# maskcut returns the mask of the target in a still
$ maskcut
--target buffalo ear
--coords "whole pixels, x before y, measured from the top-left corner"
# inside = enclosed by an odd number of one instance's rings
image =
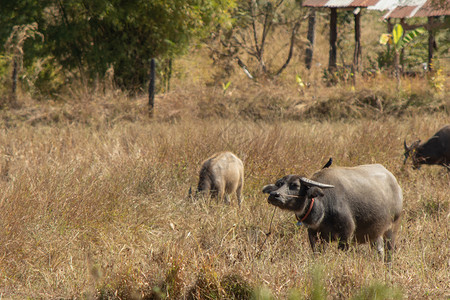
[[[263,193],[269,194],[273,191],[277,190],[278,188],[277,186],[273,184],[269,184],[269,185],[264,186],[262,190]]]
[[[307,194],[309,198],[315,198],[324,196],[323,190],[320,188],[316,187],[312,187],[308,189]]]

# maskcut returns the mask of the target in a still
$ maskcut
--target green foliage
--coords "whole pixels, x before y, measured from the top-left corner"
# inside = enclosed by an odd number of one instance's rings
[[[188,292],[187,298],[190,299],[251,299],[253,292],[252,287],[241,276],[234,274],[225,275],[220,281],[217,274],[215,271],[209,269],[199,274],[199,275],[195,284]],[[261,299],[263,298],[256,297],[256,299]]]
[[[150,59],[154,57],[159,58],[172,57],[183,52],[193,38],[204,38],[214,25],[226,22],[228,18],[228,11],[234,6],[234,0],[211,0],[207,1],[195,0],[159,0],[153,1],[135,0],[131,1],[119,0],[97,0],[89,1],[73,0],[59,1],[51,0],[45,1],[17,0],[15,4],[2,7],[0,42],[4,43],[14,25],[31,23],[32,20],[36,21],[45,38],[45,44],[41,47],[29,44],[24,46],[24,53],[31,56],[30,60],[52,56],[61,64],[66,71],[77,71],[80,76],[86,75],[91,80],[102,78],[109,67],[113,65],[116,84],[122,87],[133,90],[140,89],[147,80]]]
[[[426,32],[427,31],[423,28],[421,27],[411,31],[404,35],[403,39],[399,41],[399,47],[404,47],[415,39],[422,34]]]
[[[226,276],[222,279],[221,284],[227,299],[250,299],[252,294],[252,288],[249,283],[240,276],[235,274],[231,274]]]
[[[397,288],[391,287],[387,285],[379,283],[374,283],[369,286],[363,288],[360,293],[351,298],[354,300],[378,300],[391,299],[393,300],[398,299],[403,299],[403,296],[401,290]]]
[[[274,297],[269,289],[265,287],[262,287],[255,289],[252,299],[257,300],[272,300],[276,298]]]
[[[228,83],[222,83],[222,88],[224,93],[225,93],[227,89],[228,89],[231,84],[231,81],[226,82]]]
[[[428,82],[431,88],[437,92],[440,93],[445,91],[445,85],[446,79],[445,74],[444,74],[442,69],[440,68],[439,68],[428,78]]]
[[[389,44],[393,45],[395,50],[399,51],[403,49],[407,45],[417,38],[419,36],[427,31],[422,27],[420,27],[410,31],[404,35],[403,27],[399,24],[395,24],[392,34],[382,34],[380,38],[380,44],[384,45]]]
[[[332,72],[329,70],[325,68],[321,71],[323,72],[322,76],[322,80],[329,86],[334,85],[341,82],[346,83],[350,81],[354,78],[354,74],[351,69],[351,68],[345,66],[339,65],[338,65],[336,69]]]
[[[327,294],[324,283],[323,276],[323,269],[320,267],[316,265],[311,270],[311,299],[314,300],[322,300],[326,299],[327,295]]]
[[[394,45],[398,45],[401,38],[402,38],[403,34],[403,28],[400,24],[396,24],[394,27],[392,34],[393,42]]]
[[[61,66],[53,59],[50,58],[46,59],[38,59],[31,64],[23,73],[21,77],[22,87],[28,91],[33,97],[39,99],[46,96],[56,97],[64,86],[66,81],[61,71]]]
[[[393,29],[392,33],[386,34],[387,33],[381,35],[379,41],[380,45],[391,45],[384,51],[378,52],[377,57],[378,68],[382,68],[388,66],[398,64],[400,59],[402,64],[409,68],[417,66],[425,60],[426,52],[424,47],[425,43],[418,44],[414,48],[414,44],[411,48],[411,43],[420,39],[426,31],[424,28],[420,27],[405,33],[402,26],[400,24],[396,24]],[[409,55],[403,55],[404,51],[407,46],[410,46]],[[400,57],[401,53],[402,57]]]
[[[8,56],[4,55],[0,55],[0,95],[6,95],[8,91],[10,84],[11,58]]]

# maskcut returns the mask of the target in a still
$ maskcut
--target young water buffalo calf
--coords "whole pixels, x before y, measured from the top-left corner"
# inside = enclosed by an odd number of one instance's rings
[[[237,156],[230,152],[221,152],[215,154],[203,162],[200,172],[197,193],[204,192],[210,192],[212,197],[217,197],[218,201],[222,201],[225,197],[225,201],[228,205],[230,202],[229,194],[236,193],[239,206],[241,205],[242,199],[241,193],[244,185],[244,167],[242,161]]]
[[[296,215],[297,219],[305,224],[308,229],[308,234],[311,247],[315,253],[318,239],[326,241],[338,240],[340,249],[347,249],[351,240],[361,243],[370,242],[375,246],[381,257],[385,257],[386,261],[390,261],[390,253],[393,248],[402,210],[402,192],[395,177],[380,164],[374,164],[346,168],[340,167],[323,169],[312,175],[311,179],[295,175],[288,175],[280,179],[274,184],[268,185],[263,188],[263,193],[269,194],[268,202],[283,209],[293,211]],[[386,245],[382,239],[386,239]]]

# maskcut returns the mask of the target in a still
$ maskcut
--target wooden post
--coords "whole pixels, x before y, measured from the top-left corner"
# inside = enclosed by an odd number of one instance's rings
[[[429,28],[428,31],[428,61],[427,70],[428,72],[432,72],[433,66],[432,64],[435,42],[432,28],[434,19],[433,17],[428,17],[428,22],[430,30]]]
[[[154,104],[155,88],[155,72],[156,74],[155,67],[155,60],[153,57],[151,60],[150,69],[150,73],[149,92],[149,113],[152,118],[153,115]]]
[[[354,51],[353,68],[355,73],[360,71],[361,45],[360,39],[361,37],[361,31],[360,22],[361,10],[358,8],[356,8],[360,10],[354,14],[354,18],[355,40],[355,47]]]
[[[307,38],[309,42],[309,46],[306,48],[305,59],[305,64],[307,68],[308,69],[312,68],[311,67],[313,56],[314,49],[315,29],[315,20],[316,12],[314,8],[313,7],[310,11],[308,19],[308,27]]]
[[[337,40],[337,9],[335,8],[331,8],[330,17],[330,32],[329,41],[330,45],[329,56],[329,64],[328,68],[331,73],[333,73],[336,69],[336,58],[337,48],[336,44]]]
[[[17,96],[17,86],[18,68],[18,64],[16,58],[13,58],[13,63],[12,82],[12,88],[11,93],[12,91],[10,104],[14,104],[16,102]]]

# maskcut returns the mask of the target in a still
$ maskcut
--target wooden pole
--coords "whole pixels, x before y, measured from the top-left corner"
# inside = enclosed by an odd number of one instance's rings
[[[156,74],[155,67],[155,60],[153,57],[151,60],[150,69],[150,73],[149,92],[149,111],[151,118],[153,115],[154,104],[155,88],[155,72]]]
[[[12,81],[12,87],[11,92],[12,92],[11,96],[11,100],[9,104],[9,105],[13,105],[16,103],[17,97],[17,86],[18,68],[18,64],[16,59],[14,56],[13,60],[13,64]]]
[[[307,68],[308,69],[312,68],[311,67],[313,56],[314,49],[315,29],[315,22],[316,12],[314,8],[313,7],[310,11],[308,19],[308,27],[307,38],[309,42],[309,46],[306,48],[305,59],[305,64]]]
[[[336,69],[336,58],[337,48],[336,44],[337,40],[337,9],[335,8],[331,8],[330,17],[330,32],[329,41],[330,45],[329,56],[329,64],[328,68],[331,73],[333,73]]]
[[[433,17],[428,17],[428,23],[430,26],[428,30],[428,61],[427,70],[428,72],[432,72],[433,67],[432,63],[434,51],[435,42],[434,38],[433,31],[432,27],[434,19]]]
[[[358,11],[358,12],[354,14],[354,16],[355,42],[354,57],[353,62],[354,68],[354,72],[360,72],[360,68],[361,60],[360,62],[361,54],[361,41],[360,43],[361,35],[361,29],[360,22],[361,10]]]

